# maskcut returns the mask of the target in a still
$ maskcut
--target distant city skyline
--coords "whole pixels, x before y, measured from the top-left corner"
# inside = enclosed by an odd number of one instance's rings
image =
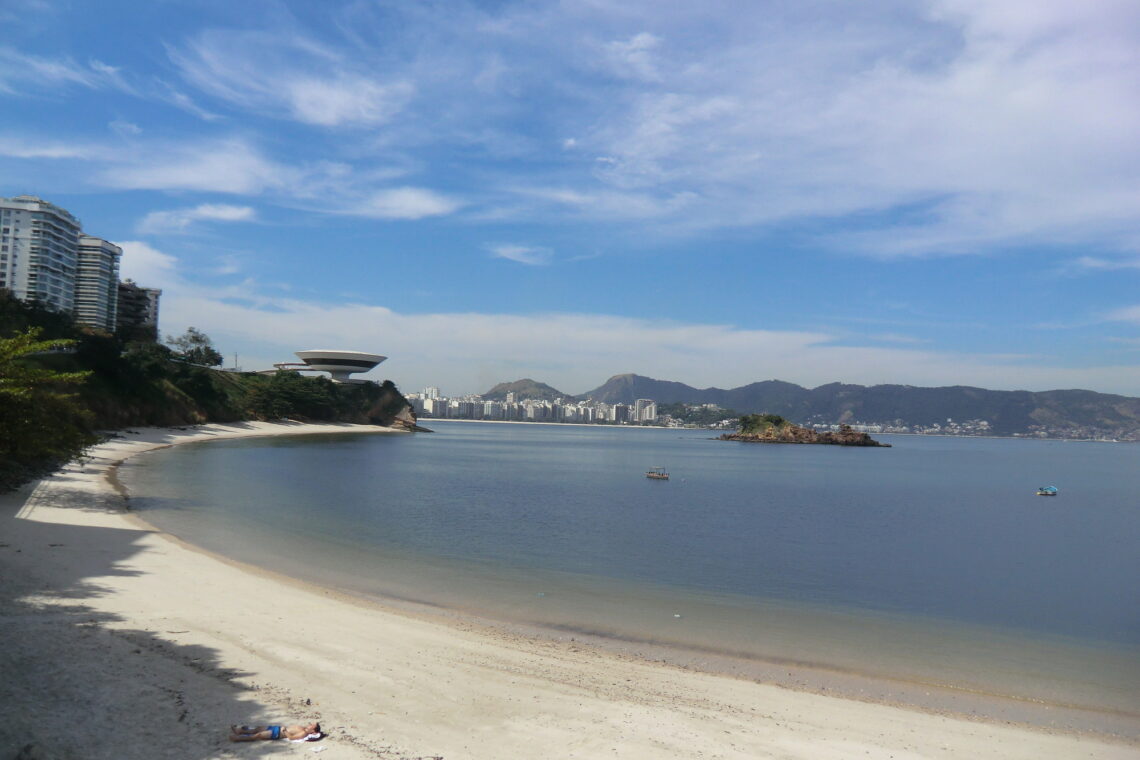
[[[425,5],[368,0],[159,3],[40,1],[0,6],[0,198],[30,193],[70,211],[93,233],[121,248],[120,276],[162,291],[161,335],[177,335],[195,325],[246,369],[265,369],[305,349],[370,351],[390,358],[366,377],[392,380],[407,393],[432,384],[457,397],[528,377],[577,396],[624,372],[720,389],[776,378],[808,387],[834,382],[1040,390],[1074,387],[1140,397],[1140,5],[1124,0],[1082,3],[1041,0],[718,2],[712,4],[472,2]]]

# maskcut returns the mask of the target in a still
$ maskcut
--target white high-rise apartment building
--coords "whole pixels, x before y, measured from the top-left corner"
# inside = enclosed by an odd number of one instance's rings
[[[103,239],[87,235],[80,235],[78,247],[78,263],[75,284],[74,313],[77,322],[112,332],[116,329],[119,279],[119,263],[122,252],[121,248]]]
[[[73,312],[78,253],[78,239],[81,233],[80,222],[67,211],[37,197],[22,195],[11,198],[0,198],[0,287],[5,287],[21,300],[34,301],[55,311]]]

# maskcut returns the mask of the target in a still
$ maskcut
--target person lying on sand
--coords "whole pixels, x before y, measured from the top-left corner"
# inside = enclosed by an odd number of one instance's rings
[[[231,726],[230,742],[245,742],[259,740],[275,740],[283,738],[293,742],[314,741],[324,737],[318,722],[306,725],[270,726]]]

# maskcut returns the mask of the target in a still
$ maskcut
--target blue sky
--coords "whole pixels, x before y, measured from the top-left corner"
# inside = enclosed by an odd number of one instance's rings
[[[309,348],[365,350],[391,357],[370,376],[393,379],[406,393],[434,384],[450,395],[484,391],[497,382],[530,377],[578,394],[623,371],[724,389],[772,377],[811,386],[833,381],[1026,389],[1081,388],[1140,396],[1140,5],[1131,0],[720,1],[380,2],[0,0],[0,196],[33,193],[72,210],[90,232],[123,245],[123,276],[164,290],[161,331],[173,335],[195,325],[246,369],[266,367]]]

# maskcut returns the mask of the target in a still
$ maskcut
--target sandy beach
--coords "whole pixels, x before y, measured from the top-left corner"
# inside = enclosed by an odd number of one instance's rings
[[[4,643],[0,650],[0,760],[12,759],[25,745],[35,745],[30,757],[61,759],[239,758],[274,754],[349,760],[360,758],[772,758],[1026,758],[1140,758],[1140,746],[1097,736],[970,720],[923,710],[841,698],[704,673],[602,651],[576,641],[540,639],[371,603],[250,568],[195,549],[150,527],[132,515],[111,474],[115,463],[157,447],[224,437],[348,432],[404,433],[363,426],[241,423],[122,432],[58,474],[0,498],[0,611]],[[260,742],[232,745],[227,739],[230,724],[293,723],[319,720],[329,736],[318,743]]]

